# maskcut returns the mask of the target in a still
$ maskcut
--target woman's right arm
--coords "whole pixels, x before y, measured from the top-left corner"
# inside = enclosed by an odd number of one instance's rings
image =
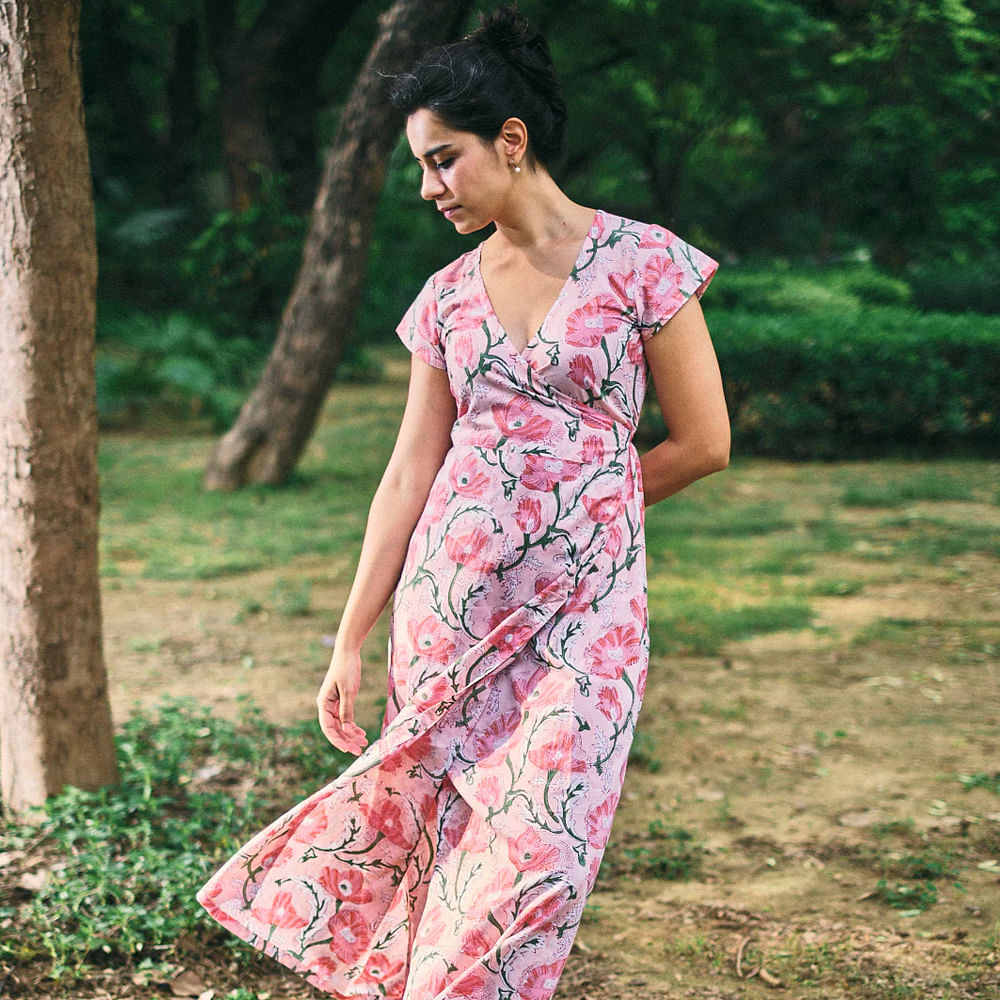
[[[337,633],[333,655],[316,699],[322,731],[335,747],[354,754],[360,753],[367,741],[363,730],[353,722],[354,701],[361,682],[361,646],[387,603],[399,579],[410,537],[423,509],[432,484],[451,445],[450,434],[457,413],[445,372],[413,356],[407,400],[395,446],[371,505],[358,566]]]

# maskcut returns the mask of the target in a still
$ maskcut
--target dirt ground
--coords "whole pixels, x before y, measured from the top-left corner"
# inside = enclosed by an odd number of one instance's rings
[[[816,614],[813,627],[729,642],[717,656],[654,655],[636,745],[605,866],[559,988],[560,998],[752,998],[775,995],[799,998],[1000,998],[1000,797],[991,787],[964,787],[958,776],[1000,772],[1000,694],[998,690],[1000,577],[995,557],[972,553],[905,568],[875,559],[860,545],[814,557],[811,572],[794,583],[841,577],[856,581],[856,594],[809,597]],[[248,692],[278,722],[308,718],[353,566],[348,557],[297,558],[293,574],[311,579],[310,614],[301,618],[245,609],[247,594],[267,594],[288,568],[217,580],[176,582],[144,579],[124,561],[116,585],[105,592],[106,647],[114,712],[121,719],[136,702],[154,704],[163,694],[194,695],[221,714],[234,714],[235,695]],[[385,621],[370,639],[358,721],[377,722],[384,683]],[[801,481],[802,468],[749,461],[725,473],[747,495]],[[917,504],[917,514],[1000,526],[1000,508],[990,503]],[[658,859],[678,829],[691,839],[686,880],[655,877]],[[266,959],[252,988],[275,997],[315,995]],[[932,906],[888,906],[885,886],[934,884]],[[883,522],[885,511],[852,508],[843,517],[869,531]],[[201,984],[232,990],[221,970],[201,969]],[[837,467],[822,467],[810,476],[836,477]],[[921,880],[921,867],[943,866]]]

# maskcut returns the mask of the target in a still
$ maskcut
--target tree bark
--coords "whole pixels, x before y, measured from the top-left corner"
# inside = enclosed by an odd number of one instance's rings
[[[283,136],[275,133],[274,126],[284,125],[285,107],[280,120],[273,123],[269,111],[274,98],[274,84],[282,57],[297,60],[296,106],[315,111],[315,82],[324,57],[361,0],[340,0],[332,5],[328,0],[270,0],[249,28],[241,29],[235,0],[214,0],[206,6],[206,23],[210,49],[219,79],[218,103],[224,162],[230,190],[230,203],[235,212],[244,210],[255,200],[260,184],[253,167],[278,168],[281,158],[277,147]]]
[[[102,644],[97,544],[98,530],[97,420],[94,369],[97,264],[93,206],[82,102],[78,37],[80,0],[0,0],[0,422],[5,458],[0,476],[0,637],[0,776],[4,809],[14,813],[41,802],[68,784],[90,789],[116,781],[117,773]]]
[[[415,61],[427,47],[447,39],[457,28],[471,4],[469,0],[398,0],[381,16],[379,34],[349,96],[334,143],[327,158],[295,287],[283,314],[276,343],[262,375],[233,426],[217,443],[206,468],[205,487],[232,491],[248,482],[281,483],[291,474],[310,435],[330,382],[352,329],[361,292],[375,208],[384,177],[386,163],[397,136],[397,116],[385,97],[385,71],[400,71]]]

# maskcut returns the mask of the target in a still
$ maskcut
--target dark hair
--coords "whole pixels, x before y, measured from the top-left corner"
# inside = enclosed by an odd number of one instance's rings
[[[528,130],[529,155],[547,167],[563,155],[566,143],[566,109],[547,44],[539,33],[533,30],[515,8],[506,5],[480,18],[480,27],[460,41],[432,49],[408,72],[395,77],[389,94],[390,102],[407,116],[425,107],[454,129],[473,133],[490,143],[500,134],[503,123],[512,116],[523,120]]]

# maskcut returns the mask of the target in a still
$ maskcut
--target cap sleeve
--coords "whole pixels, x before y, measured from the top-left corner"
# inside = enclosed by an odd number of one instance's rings
[[[432,275],[426,282],[396,328],[397,334],[410,352],[431,366],[441,369],[447,368],[443,346],[441,342],[436,291]]]
[[[642,339],[647,339],[672,317],[693,294],[700,298],[718,268],[718,262],[663,227],[651,226],[646,230],[640,243],[636,264],[637,311]]]

